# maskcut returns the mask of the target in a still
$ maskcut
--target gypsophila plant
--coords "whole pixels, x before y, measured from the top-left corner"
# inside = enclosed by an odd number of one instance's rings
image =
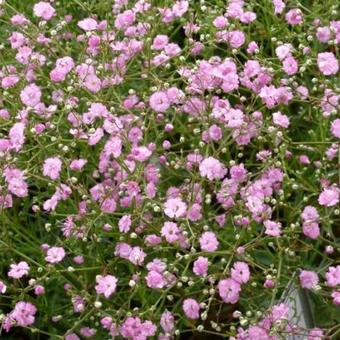
[[[340,335],[340,272],[339,249],[340,223],[340,101],[339,56],[340,32],[339,3],[335,0],[137,0],[0,0],[0,267],[0,339],[187,339],[280,340],[296,334],[308,340],[338,339]],[[299,313],[286,295],[291,286],[307,291],[315,323],[308,329],[296,321]]]

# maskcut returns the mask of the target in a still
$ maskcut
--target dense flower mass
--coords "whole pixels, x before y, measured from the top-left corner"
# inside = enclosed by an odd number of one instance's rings
[[[339,60],[340,28],[339,5],[336,1],[228,0],[68,0],[0,0],[0,224],[1,228],[0,321],[0,338],[41,339],[195,339],[212,337],[236,340],[277,340],[295,336],[310,340],[339,338],[340,274],[339,256],[340,196],[340,115]],[[313,322],[303,324],[296,298],[307,295]]]

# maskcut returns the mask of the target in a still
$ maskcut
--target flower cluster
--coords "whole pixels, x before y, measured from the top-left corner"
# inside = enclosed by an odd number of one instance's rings
[[[336,1],[323,2],[218,0],[124,0],[78,1],[0,0],[0,222],[1,226],[0,333],[31,339],[43,336],[68,340],[109,338],[170,340],[203,333],[236,340],[276,340],[295,335],[314,340],[339,337],[340,273],[339,255],[340,195],[340,112],[339,65],[340,23]],[[305,292],[312,301],[315,323],[307,329],[298,322],[297,311],[287,296],[292,286]]]

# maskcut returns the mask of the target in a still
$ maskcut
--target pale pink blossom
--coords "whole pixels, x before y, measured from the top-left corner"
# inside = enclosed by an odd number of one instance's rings
[[[52,247],[47,250],[47,251],[45,259],[46,261],[53,264],[61,262],[64,258],[66,254],[64,248],[60,247]]]
[[[33,8],[33,12],[35,16],[39,17],[47,21],[51,20],[55,14],[55,9],[47,2],[42,1],[37,3],[36,3]]]
[[[13,278],[18,279],[26,275],[28,275],[28,273],[30,269],[29,265],[24,261],[22,261],[17,264],[14,264],[16,263],[10,265],[10,269],[8,273],[8,276]]]
[[[59,178],[62,166],[62,163],[59,157],[52,157],[50,158],[49,158],[44,161],[43,170],[43,175],[46,176],[47,176],[53,180],[55,180]]]
[[[107,275],[105,276],[99,275],[96,276],[96,281],[97,285],[95,287],[97,294],[102,294],[107,298],[109,298],[112,294],[116,292],[117,283],[118,281],[116,277],[112,275]]]

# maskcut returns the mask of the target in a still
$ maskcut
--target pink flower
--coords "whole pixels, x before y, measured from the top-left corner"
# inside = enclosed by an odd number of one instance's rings
[[[152,235],[149,235],[145,237],[145,241],[146,245],[150,247],[160,244],[162,240],[161,239],[161,238],[154,234],[150,234]]]
[[[77,160],[73,160],[70,164],[70,169],[74,171],[79,171],[87,164],[87,160],[83,159],[75,159]]]
[[[46,261],[53,264],[58,263],[62,261],[66,254],[64,249],[61,247],[52,247],[47,250],[47,254],[45,258]]]
[[[164,207],[164,212],[168,217],[173,218],[178,218],[184,216],[187,210],[187,204],[184,202],[179,198],[170,198],[165,202]]]
[[[132,10],[127,10],[117,15],[114,24],[115,28],[119,29],[125,29],[132,25],[136,19],[135,14]]]
[[[323,74],[327,76],[330,75],[334,75],[338,72],[339,68],[339,63],[335,56],[332,52],[326,52],[322,53],[319,53],[317,57],[317,62],[319,69]]]
[[[133,158],[134,159],[140,162],[144,162],[149,159],[152,154],[152,150],[151,152],[146,146],[141,146],[137,147],[134,147],[131,151]]]
[[[245,63],[244,68],[244,75],[249,78],[255,77],[257,75],[261,72],[261,67],[260,63],[256,60],[249,60]]]
[[[6,181],[8,185],[8,190],[13,194],[19,197],[26,197],[28,194],[28,186],[24,179],[24,173],[20,170],[16,168],[10,168],[6,167],[4,171],[4,176]]]
[[[107,198],[103,200],[100,207],[102,212],[108,213],[112,213],[116,210],[117,204],[115,199],[113,198]]]
[[[103,317],[100,322],[104,329],[110,329],[113,324],[113,321],[111,317],[107,316],[105,317]]]
[[[275,125],[285,128],[288,128],[290,124],[289,117],[283,114],[279,111],[274,113],[273,114],[273,121]]]
[[[7,288],[6,284],[2,281],[0,281],[0,293],[3,294],[6,292]]]
[[[263,286],[268,289],[273,288],[275,285],[274,281],[270,279],[266,279]]]
[[[331,295],[331,296],[333,299],[333,303],[336,305],[340,305],[340,291],[333,291]]]
[[[14,264],[16,263],[10,265],[10,269],[8,273],[8,276],[13,278],[18,279],[26,275],[28,275],[30,268],[26,262],[24,261],[22,261],[17,264]]]
[[[158,91],[160,92],[156,92],[151,95],[149,100],[149,104],[152,109],[157,112],[162,113],[166,112],[169,108],[170,106],[170,102],[166,93],[162,91]]]
[[[272,2],[275,8],[274,11],[275,14],[281,14],[283,11],[286,5],[285,4],[282,0],[272,0]]]
[[[188,217],[190,221],[197,221],[202,218],[201,208],[202,208],[200,204],[195,203],[189,208],[188,213]]]
[[[231,179],[241,182],[245,181],[247,178],[247,171],[244,167],[244,164],[241,163],[240,165],[235,165],[230,168],[230,175]]]
[[[299,161],[301,164],[305,164],[306,165],[310,164],[310,160],[308,156],[306,155],[303,155],[299,156]]]
[[[251,54],[255,53],[255,51],[259,49],[259,47],[255,41],[251,41],[248,45],[247,49],[247,53]]]
[[[36,85],[34,84],[30,84],[23,89],[20,94],[20,99],[24,105],[33,107],[40,103],[41,96],[41,92],[40,88]]]
[[[177,225],[176,223],[170,222],[165,222],[161,230],[161,234],[164,238],[165,236],[166,241],[170,243],[173,243],[179,240],[180,230]]]
[[[318,212],[316,208],[312,206],[306,206],[303,211],[301,215],[301,218],[305,221],[313,222],[318,221],[319,217],[319,216]]]
[[[149,271],[155,271],[159,273],[160,273],[164,272],[167,267],[166,263],[157,258],[156,257],[153,261],[148,263],[146,267],[148,270]]]
[[[272,310],[271,315],[272,320],[275,321],[285,319],[287,320],[289,313],[289,305],[285,303],[280,303],[280,304],[273,306]]]
[[[35,295],[39,296],[44,294],[45,293],[45,289],[44,286],[40,285],[36,285],[38,286],[35,286],[34,293]]]
[[[98,26],[97,21],[91,18],[86,18],[78,22],[78,27],[79,27],[85,31],[91,31],[96,30]]]
[[[157,35],[154,39],[151,48],[155,50],[162,50],[167,45],[169,41],[169,37],[166,35]]]
[[[175,321],[174,317],[172,313],[168,311],[166,311],[162,313],[161,317],[160,324],[164,332],[169,333],[173,330],[175,325]]]
[[[296,8],[294,8],[287,12],[285,16],[286,21],[291,25],[297,25],[301,23],[303,19],[303,15],[300,9]]]
[[[4,120],[8,120],[10,117],[10,115],[7,109],[0,109],[0,118]]]
[[[242,13],[240,19],[241,22],[244,23],[249,23],[254,21],[257,17],[256,13],[249,11],[245,11],[247,12]]]
[[[131,215],[125,215],[121,217],[118,223],[119,229],[119,231],[123,233],[127,233],[130,229],[131,225]]]
[[[308,98],[309,92],[308,88],[304,86],[298,86],[296,89],[297,92],[303,100]]]
[[[10,20],[13,25],[17,25],[19,26],[28,24],[29,22],[24,15],[20,14],[15,14],[17,15],[12,16]]]
[[[318,223],[312,222],[313,223],[307,222],[309,223],[303,223],[303,234],[308,237],[312,239],[314,239],[318,238],[320,234],[320,230],[319,225]]]
[[[226,174],[227,170],[222,163],[218,160],[212,157],[208,157],[201,162],[199,168],[200,174],[202,177],[206,177],[210,180],[219,179],[223,178]]]
[[[339,203],[339,199],[340,193],[339,189],[335,187],[327,187],[329,188],[325,188],[320,194],[318,200],[319,204],[324,206],[329,207],[337,205]]]
[[[177,1],[176,1],[172,8],[173,12],[176,17],[180,17],[184,15],[187,11],[189,7],[189,2],[185,0],[179,0]]]
[[[43,170],[43,175],[49,177],[53,180],[55,180],[59,178],[61,170],[62,163],[59,157],[53,157],[49,158],[44,161]]]
[[[19,48],[15,58],[18,62],[24,65],[26,65],[29,63],[31,55],[32,55],[32,49],[26,46],[23,46]]]
[[[231,278],[237,282],[241,284],[246,283],[249,281],[250,277],[250,273],[248,264],[244,262],[238,261],[239,262],[235,262],[232,269],[231,270]]]
[[[102,86],[101,80],[95,75],[93,74],[89,74],[91,75],[86,76],[84,84],[85,86],[90,92],[95,93],[99,92],[101,90]]]
[[[206,276],[208,272],[208,259],[204,257],[201,256],[194,262],[193,267],[193,271],[196,275],[201,276]]]
[[[93,328],[86,327],[82,327],[80,330],[80,334],[86,338],[89,338],[94,336],[95,335],[97,330]]]
[[[180,54],[181,50],[181,49],[178,44],[172,43],[170,43],[165,46],[164,51],[165,52],[167,56],[172,57],[176,56],[176,55]]]
[[[237,109],[231,109],[226,113],[225,118],[227,122],[227,126],[230,128],[240,128],[244,122],[244,114],[241,110]]]
[[[322,330],[318,328],[314,328],[310,330],[307,337],[307,340],[323,340],[324,338],[324,334]]]
[[[25,141],[25,136],[24,134],[25,126],[23,123],[19,122],[19,123],[14,124],[12,128],[10,129],[9,133],[9,137],[11,145],[11,149],[12,148],[17,151],[19,151],[22,147]]]
[[[269,336],[268,332],[264,328],[257,326],[250,326],[248,330],[248,335],[247,340],[249,339],[260,340],[270,340],[273,338]]]
[[[226,93],[232,92],[233,90],[238,89],[239,85],[239,78],[237,74],[235,73],[230,72],[223,78],[223,82],[221,86],[222,90]],[[239,110],[235,110],[236,112],[241,111]],[[228,126],[231,127],[229,122]],[[232,108],[230,111],[233,110]],[[243,116],[243,113],[242,114]]]
[[[49,21],[54,15],[55,17],[55,10],[48,2],[44,2],[42,1],[40,2],[35,4],[33,8],[33,12],[35,16],[39,17],[47,21]]]
[[[325,275],[326,276],[327,284],[328,286],[333,287],[340,285],[340,265],[335,266],[337,267],[331,266],[328,269],[328,270]]]
[[[152,64],[156,65],[157,66],[163,65],[165,63],[171,58],[163,53],[161,53],[157,55],[152,59]]]
[[[165,286],[165,282],[166,283],[162,274],[152,270],[151,271],[150,270],[145,278],[148,287],[155,289],[161,289]]]
[[[297,73],[298,71],[298,64],[295,58],[291,56],[290,56],[286,58],[285,58],[283,62],[283,70],[289,75],[293,75]]]
[[[118,158],[121,154],[122,150],[122,141],[119,137],[113,136],[107,142],[104,147],[103,154],[103,156],[108,157],[112,155],[114,158]]]
[[[241,288],[240,284],[236,281],[232,279],[228,278],[220,281],[219,280],[218,287],[219,294],[223,301],[227,303],[234,304],[239,300],[239,294],[241,290]]]
[[[20,79],[19,77],[14,75],[9,75],[11,76],[4,77],[1,82],[1,86],[5,89],[9,88],[13,86],[17,83],[18,83]]]
[[[142,141],[143,137],[143,133],[140,128],[136,127],[134,127],[129,131],[128,136],[129,141],[133,143],[133,144],[137,144]]]
[[[142,265],[146,256],[146,254],[140,247],[136,246],[132,248],[129,254],[128,258],[130,262],[136,265]]]
[[[35,306],[32,304],[28,302],[23,301],[19,301],[15,306],[13,311],[10,314],[10,318],[14,319],[17,323],[19,326],[26,327],[33,324],[35,320],[34,314],[35,315],[37,310]]]
[[[228,34],[228,40],[232,48],[238,48],[242,46],[244,44],[245,40],[245,35],[242,31],[236,30],[232,31],[231,30]]]
[[[84,262],[84,257],[80,255],[76,256],[73,258],[74,263],[79,264],[83,264]]]
[[[59,200],[57,196],[55,195],[53,195],[50,199],[46,200],[43,205],[43,209],[46,211],[54,211],[56,208],[58,204]]]
[[[263,222],[263,223],[265,227],[265,234],[275,237],[280,236],[281,232],[281,225],[280,223],[268,220],[267,220]]]
[[[330,27],[325,26],[323,27],[318,27],[317,30],[316,34],[317,38],[319,41],[324,43],[328,42],[331,38],[331,32],[329,28]]]
[[[318,275],[315,272],[311,271],[310,271],[302,270],[299,276],[300,283],[302,288],[310,289],[315,288],[319,281]]]
[[[335,119],[331,124],[331,133],[332,133],[334,137],[340,138],[340,119]]]
[[[219,16],[217,17],[213,20],[213,24],[216,28],[220,29],[224,29],[226,26],[228,22],[228,20],[223,16]]]
[[[199,240],[200,246],[202,251],[211,252],[213,252],[217,250],[219,245],[219,243],[216,237],[215,233],[207,231],[202,234]]]
[[[54,82],[56,83],[64,81],[66,76],[66,73],[59,69],[52,69],[50,73],[50,79]]]
[[[122,242],[120,242],[116,244],[114,255],[125,259],[129,259],[129,255],[130,255],[132,249],[130,245],[126,243]]]
[[[56,64],[56,69],[60,70],[61,71],[66,74],[70,72],[74,67],[75,66],[74,62],[72,58],[68,56],[65,57],[57,59]]]
[[[199,317],[200,306],[196,300],[191,298],[188,298],[183,301],[183,310],[187,318],[192,319],[198,319]]]
[[[222,139],[223,135],[222,129],[218,126],[214,124],[210,126],[208,131],[209,135],[210,138],[214,141],[220,141],[218,140]]]
[[[109,298],[116,290],[118,280],[115,276],[111,275],[101,276],[103,275],[97,275],[96,277],[96,281],[97,285],[95,287],[97,294],[102,294],[107,298]]]
[[[144,340],[155,335],[157,328],[154,324],[149,321],[146,321],[142,322],[142,320],[138,317],[127,317],[121,326],[119,331],[122,336],[127,339],[136,339]]]

